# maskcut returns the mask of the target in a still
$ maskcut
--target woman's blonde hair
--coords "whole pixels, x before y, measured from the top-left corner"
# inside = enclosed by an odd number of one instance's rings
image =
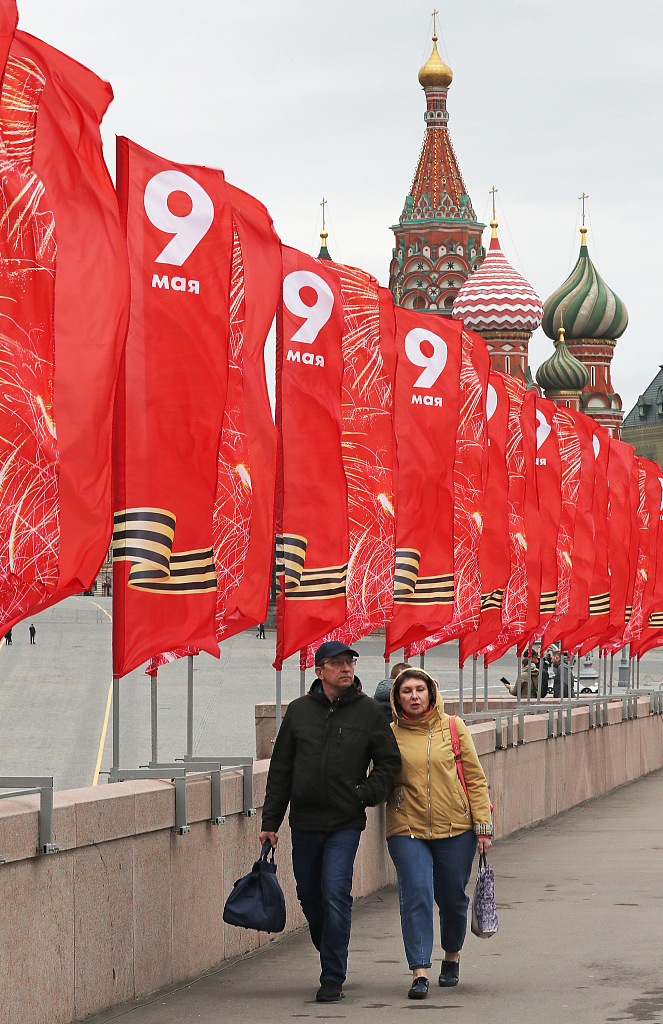
[[[403,714],[402,706],[400,702],[400,689],[403,683],[410,678],[415,679],[419,679],[426,682],[429,696],[429,707],[432,707],[436,703],[438,690],[435,680],[426,672],[422,669],[412,668],[408,667],[399,674],[394,681],[392,692],[393,694],[393,699],[396,710],[399,715]]]

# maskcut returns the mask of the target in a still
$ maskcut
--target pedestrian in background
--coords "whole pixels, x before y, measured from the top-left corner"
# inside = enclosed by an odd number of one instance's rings
[[[258,627],[259,631],[257,635],[256,634],[256,638],[262,639],[266,639],[265,635],[264,622],[261,622]]]
[[[434,680],[424,670],[408,669],[399,674],[392,687],[393,729],[401,754],[402,766],[387,804],[386,832],[388,849],[397,870],[402,931],[406,955],[414,979],[407,997],[422,1000],[428,993],[427,971],[430,967],[434,938],[433,903],[439,907],[441,942],[444,956],[438,981],[442,987],[456,986],[459,980],[459,961],[467,926],[468,897],[465,892],[477,846],[482,854],[490,848],[493,830],[489,795],[485,777],[468,729],[460,717],[454,719],[459,740],[461,763],[468,796],[461,785],[452,744],[449,716],[443,711],[443,702]]]
[[[35,645],[36,629],[33,623],[31,623],[29,628],[30,644]]]
[[[289,803],[292,847],[292,861],[298,897],[309,926],[311,938],[320,955],[321,971],[317,1002],[333,1002],[343,998],[351,924],[353,867],[361,833],[366,826],[365,807],[379,804],[388,796],[400,766],[400,755],[392,731],[376,702],[362,693],[353,673],[358,653],[339,641],[322,643],[315,654],[315,679],[308,693],[289,704],[275,742],[269,770],[262,816],[261,844],[268,840],[276,847],[277,835]]]
[[[10,628],[4,635],[4,637],[6,645],[11,645],[12,643],[12,628]]]
[[[391,692],[394,679],[403,671],[411,667],[406,663],[397,663],[392,667],[389,678],[381,680],[376,689],[374,694],[374,698],[381,706],[389,722],[392,722]]]

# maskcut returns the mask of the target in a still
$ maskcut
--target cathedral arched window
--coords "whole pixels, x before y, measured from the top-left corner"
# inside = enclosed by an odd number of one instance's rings
[[[511,371],[510,366],[510,358],[507,354],[505,357],[505,373],[510,374]]]
[[[590,385],[591,387],[595,387],[596,381],[595,368],[596,367],[592,365],[590,368]]]
[[[657,409],[658,415],[663,418],[663,387],[659,386],[656,399]]]
[[[422,296],[415,296],[413,301],[412,308],[415,309],[421,310],[426,308],[426,299]]]

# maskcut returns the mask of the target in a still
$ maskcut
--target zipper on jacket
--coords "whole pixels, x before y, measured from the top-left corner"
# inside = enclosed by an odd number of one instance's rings
[[[428,799],[429,821],[429,828],[430,838],[433,839],[432,822],[432,813],[430,787],[430,752],[433,733],[432,726],[429,731],[429,736],[427,752],[427,783]]]
[[[342,728],[339,728],[338,732],[337,749],[337,755],[340,755],[341,738],[342,732]]]

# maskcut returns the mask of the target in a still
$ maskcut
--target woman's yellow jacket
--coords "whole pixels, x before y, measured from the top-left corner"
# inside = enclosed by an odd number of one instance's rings
[[[472,739],[464,722],[456,716],[463,771],[469,796],[469,805],[458,777],[449,728],[449,716],[444,712],[442,698],[438,693],[435,707],[420,720],[409,720],[398,714],[394,705],[392,689],[393,729],[401,754],[402,766],[387,804],[386,835],[408,835],[422,839],[437,839],[451,837],[473,828],[475,824],[491,824],[490,800],[486,780]]]

